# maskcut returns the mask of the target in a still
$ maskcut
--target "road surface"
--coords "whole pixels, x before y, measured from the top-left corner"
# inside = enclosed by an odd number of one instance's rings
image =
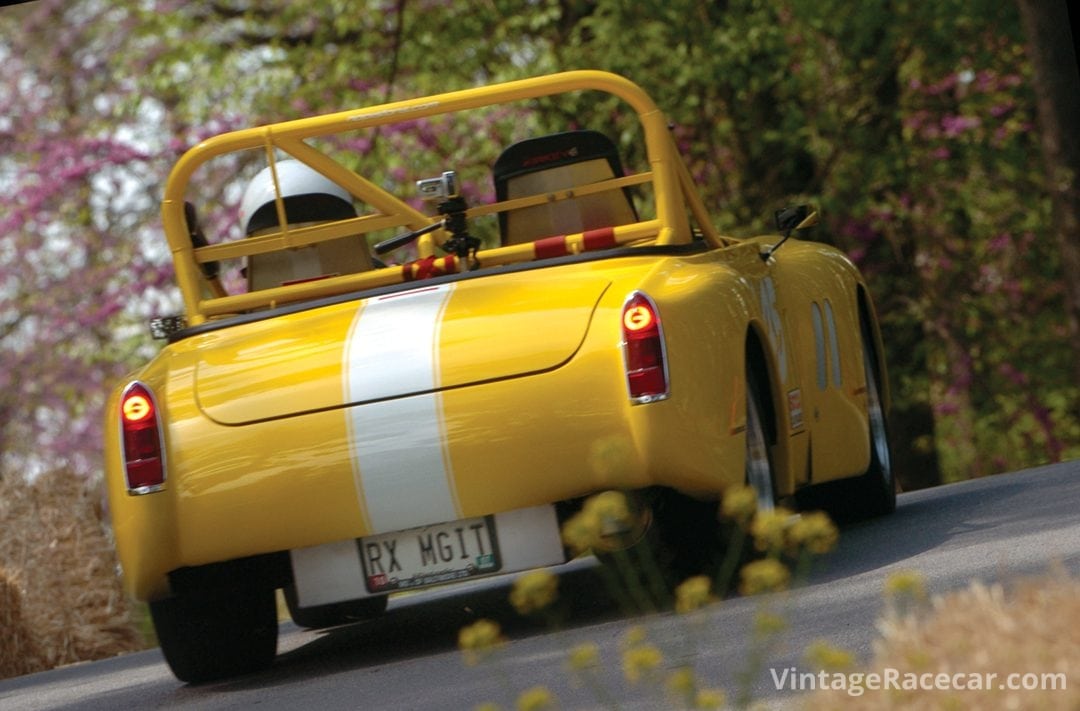
[[[569,610],[559,630],[515,615],[506,601],[509,579],[473,583],[463,592],[433,591],[393,600],[387,614],[378,620],[318,633],[283,623],[277,662],[268,671],[236,680],[198,686],[183,685],[172,676],[157,650],[0,681],[0,709],[141,709],[164,708],[233,709],[256,707],[267,711],[279,709],[469,709],[488,700],[513,709],[516,694],[533,685],[547,685],[565,709],[605,708],[654,709],[668,706],[662,690],[625,683],[620,666],[619,640],[631,626],[641,625],[664,654],[667,667],[691,662],[701,678],[733,695],[750,668],[753,618],[763,607],[786,618],[789,627],[750,674],[754,696],[771,708],[790,706],[790,692],[778,691],[771,674],[794,666],[805,672],[802,650],[820,638],[853,652],[864,663],[871,660],[876,622],[883,610],[883,583],[892,572],[920,570],[934,595],[965,586],[973,579],[1008,582],[1020,576],[1043,573],[1056,564],[1080,574],[1080,460],[900,495],[895,515],[843,528],[838,549],[820,561],[805,585],[785,595],[726,600],[691,618],[674,614],[626,615],[605,595],[599,573],[588,560],[562,567],[560,593]],[[481,616],[499,620],[510,641],[495,660],[468,667],[456,647],[457,630]],[[599,645],[603,664],[600,679],[614,705],[588,687],[576,684],[565,664],[567,650],[588,640]]]

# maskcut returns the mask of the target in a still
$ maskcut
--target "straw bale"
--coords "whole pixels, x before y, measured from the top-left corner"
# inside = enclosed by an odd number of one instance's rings
[[[0,567],[0,679],[34,672],[45,668],[41,654],[22,615],[22,595],[14,576],[4,569]]]
[[[99,487],[62,471],[45,474],[31,483],[8,475],[0,481],[0,598],[0,621],[4,624],[0,640],[0,678],[82,661],[100,659],[145,647],[133,620],[132,604],[122,591],[114,548],[108,536]]]

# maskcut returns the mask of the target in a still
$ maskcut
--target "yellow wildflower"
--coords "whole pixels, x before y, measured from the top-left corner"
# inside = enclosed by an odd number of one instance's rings
[[[911,649],[904,654],[904,658],[913,669],[920,671],[929,670],[935,662],[934,656],[926,651],[921,649]]]
[[[685,579],[675,590],[676,603],[675,608],[677,612],[686,613],[696,610],[706,605],[715,599],[711,594],[711,581],[708,576],[700,575]]]
[[[593,511],[581,510],[564,522],[561,531],[562,541],[576,554],[581,554],[595,547],[599,541],[600,531],[600,521]]]
[[[501,634],[501,629],[498,623],[487,619],[480,619],[472,624],[461,629],[459,633],[459,647],[463,649],[480,650],[491,648],[499,645],[504,641]]]
[[[756,547],[762,551],[778,551],[784,547],[788,527],[792,521],[794,513],[784,507],[778,507],[771,511],[762,511],[757,513],[751,522],[750,531],[754,538]]]
[[[596,517],[599,523],[599,532],[600,536],[620,534],[633,527],[633,515],[626,495],[618,491],[608,490],[589,497],[583,506],[583,510]]]
[[[557,592],[558,578],[548,570],[541,569],[529,572],[517,578],[514,583],[510,596],[510,602],[518,613],[524,615],[546,608],[557,598]]]
[[[625,650],[643,643],[647,637],[647,633],[644,627],[639,625],[635,625],[627,630],[623,635],[620,644],[621,648]]]
[[[745,485],[731,487],[724,493],[721,506],[721,513],[725,517],[733,520],[741,526],[746,526],[753,517],[757,510],[757,493],[752,487]]]
[[[886,580],[885,589],[887,595],[894,598],[909,598],[920,601],[926,599],[925,577],[917,571],[905,570],[891,574]]]
[[[702,709],[715,710],[720,709],[726,704],[726,697],[723,691],[718,689],[700,689],[697,694],[694,706],[697,709]]]
[[[471,665],[477,663],[481,658],[506,642],[502,635],[500,627],[497,622],[485,619],[481,619],[470,625],[462,628],[459,632],[458,645],[465,655],[466,663]]]
[[[777,634],[783,631],[788,627],[787,622],[784,617],[764,610],[761,610],[755,614],[753,622],[753,628],[755,633],[760,636],[765,636]]]
[[[500,711],[500,707],[493,702],[486,702],[474,707],[473,711]]]
[[[769,558],[762,560],[754,561],[744,566],[740,572],[741,580],[740,591],[745,595],[750,595],[786,589],[790,578],[790,573],[784,565],[775,559]]]
[[[587,642],[578,645],[572,648],[568,656],[568,663],[571,669],[575,671],[581,671],[598,668],[600,660],[600,651],[597,644],[591,642]]]
[[[827,553],[835,547],[839,536],[837,528],[828,515],[820,511],[803,514],[793,523],[788,531],[789,546],[795,549],[804,548],[809,552],[816,555]]]
[[[854,657],[850,652],[833,646],[823,640],[817,640],[809,646],[803,656],[809,664],[825,671],[840,671],[851,668],[855,662]]]
[[[626,650],[623,654],[623,669],[625,678],[632,683],[637,683],[644,676],[650,675],[659,667],[663,660],[662,654],[655,646],[647,644],[641,644]]]
[[[684,666],[677,669],[668,676],[666,684],[668,691],[674,696],[681,700],[689,700],[692,696],[696,687],[696,680],[693,668]]]
[[[542,711],[546,709],[552,709],[555,705],[555,697],[545,686],[534,686],[521,693],[518,697],[516,705],[519,711]]]
[[[622,547],[621,542],[625,540],[628,534],[640,531],[643,527],[642,515],[633,505],[632,501],[621,491],[609,490],[594,495],[585,500],[581,510],[564,522],[561,532],[563,542],[576,554],[590,550],[603,551]]]

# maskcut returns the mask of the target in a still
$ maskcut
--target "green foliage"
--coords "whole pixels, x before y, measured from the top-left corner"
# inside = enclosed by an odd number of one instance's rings
[[[457,3],[438,0],[177,3],[171,0],[101,4],[84,0],[57,8],[53,25],[82,32],[51,35],[39,57],[40,126],[61,142],[106,131],[131,132],[151,154],[138,178],[148,195],[159,194],[170,163],[185,148],[219,131],[568,69],[599,68],[621,73],[643,86],[669,115],[672,130],[719,228],[739,236],[768,231],[773,210],[790,202],[816,202],[824,215],[817,237],[845,248],[868,274],[883,324],[896,411],[932,410],[934,425],[903,433],[902,452],[938,450],[947,478],[960,478],[1080,455],[1078,385],[1071,381],[1060,262],[1051,239],[1052,219],[1039,157],[1031,73],[1016,8],[1011,2],[872,0],[853,7],[839,0],[723,1],[521,0]],[[488,164],[507,142],[545,131],[606,124],[624,108],[586,95],[567,105],[537,100],[518,112],[485,114],[463,127],[428,121],[364,136],[342,145],[375,181],[401,181],[403,168],[437,172],[467,161]],[[232,162],[200,177],[198,201],[215,234],[235,228],[235,200],[255,166]],[[109,215],[122,235],[156,230],[156,210],[143,204]],[[102,201],[82,200],[82,210],[54,209],[53,220],[71,232],[102,219]],[[636,133],[615,136],[629,166],[642,165],[643,147]],[[490,179],[479,169],[465,177],[467,195],[481,199],[491,195]],[[6,170],[31,176],[34,157],[26,153]],[[46,76],[76,76],[65,96]],[[136,241],[108,246],[117,259]],[[38,308],[20,291],[26,313]],[[163,252],[148,261],[163,266]]]
[[[782,5],[743,1],[715,3],[675,2],[656,7],[646,3],[604,2],[578,24],[560,55],[564,66],[599,66],[626,74],[642,84],[668,112],[708,204],[722,206],[717,225],[742,232],[767,229],[765,217],[782,204],[799,201],[819,202],[825,216],[821,237],[844,246],[869,274],[883,322],[898,411],[932,406],[938,428],[916,433],[901,444],[906,449],[937,447],[946,479],[964,478],[1077,455],[1078,388],[1071,382],[1060,263],[1050,236],[1051,217],[1042,179],[1028,64],[1015,5],[1005,3],[916,3],[887,1],[864,3],[853,13],[848,3],[794,1]]]

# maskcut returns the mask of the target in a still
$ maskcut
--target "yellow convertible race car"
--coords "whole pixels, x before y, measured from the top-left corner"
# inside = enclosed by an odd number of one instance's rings
[[[633,498],[641,530],[613,532],[611,546],[632,545],[647,527],[677,555],[695,560],[716,545],[717,503],[727,487],[749,483],[761,507],[811,497],[835,513],[859,518],[887,513],[896,506],[886,418],[888,395],[879,329],[867,285],[844,253],[795,234],[815,221],[812,209],[794,206],[777,212],[778,235],[738,240],[718,234],[677,151],[664,114],[636,84],[603,71],[575,71],[239,130],[206,140],[180,157],[167,182],[161,214],[186,312],[154,324],[168,345],[113,393],[107,412],[107,478],[116,541],[129,593],[148,602],[164,655],[178,678],[196,683],[266,667],[276,655],[278,588],[298,625],[320,628],[380,613],[389,593],[562,563],[569,559],[559,529],[589,495],[616,489]],[[468,198],[469,167],[451,165],[392,184],[366,176],[355,136],[441,125],[469,112],[568,96],[614,97],[635,126],[647,162],[630,171],[604,127],[518,137],[481,168],[493,189],[486,202]],[[229,234],[205,234],[188,191],[206,167],[224,159],[252,174]],[[215,207],[233,209],[238,193]]]

